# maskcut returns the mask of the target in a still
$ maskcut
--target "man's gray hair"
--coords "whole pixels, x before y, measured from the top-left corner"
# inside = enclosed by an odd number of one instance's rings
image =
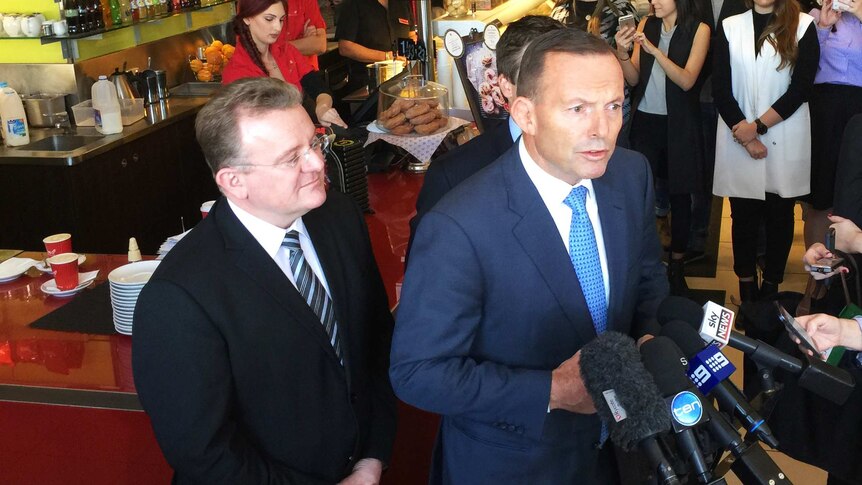
[[[272,111],[288,109],[301,105],[302,96],[296,87],[283,81],[268,77],[240,79],[220,89],[198,114],[195,123],[196,138],[213,175],[222,169],[242,160],[241,150],[242,146],[238,139],[241,130],[239,124],[242,118]]]

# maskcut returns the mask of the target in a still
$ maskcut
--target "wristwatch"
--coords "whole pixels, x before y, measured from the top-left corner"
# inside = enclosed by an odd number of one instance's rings
[[[768,126],[761,121],[760,118],[756,118],[754,121],[756,125],[756,131],[758,135],[763,135],[767,134],[768,130]]]

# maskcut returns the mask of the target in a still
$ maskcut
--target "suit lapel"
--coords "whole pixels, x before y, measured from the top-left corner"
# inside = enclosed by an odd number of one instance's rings
[[[597,335],[581,288],[567,252],[558,237],[557,229],[550,214],[523,167],[515,145],[502,159],[503,179],[509,194],[509,208],[523,218],[513,228],[513,234],[541,274],[545,282],[583,343],[590,341]]]
[[[291,320],[304,327],[325,353],[329,355],[335,364],[340,365],[324,328],[315,314],[278,266],[233,214],[224,197],[210,210],[216,218],[216,223],[224,237],[226,250],[233,263],[258,285],[263,293],[268,295],[285,309]]]
[[[623,194],[619,191],[614,191],[609,182],[607,170],[605,176],[593,180],[593,186],[597,202],[608,267],[609,288],[608,315],[608,330],[618,330],[619,324],[622,322],[618,303],[621,302],[626,284],[627,272],[630,255],[628,249],[628,224],[624,213]],[[613,159],[608,163],[614,163]]]

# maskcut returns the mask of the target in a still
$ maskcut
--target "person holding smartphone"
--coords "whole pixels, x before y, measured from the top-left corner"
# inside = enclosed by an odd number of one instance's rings
[[[691,210],[691,194],[700,190],[703,176],[703,137],[701,129],[699,77],[709,48],[710,28],[699,20],[692,0],[652,0],[655,15],[642,19],[637,30],[624,26],[616,33],[616,52],[628,84],[635,86],[633,100],[637,107],[633,118],[631,136],[632,148],[644,154],[650,162],[655,179],[667,180],[670,194],[670,203],[673,220],[671,227],[671,250],[668,272],[671,294],[684,296],[688,291],[684,276],[684,261],[690,232]],[[629,56],[629,49],[634,43],[634,49]]]
[[[852,319],[845,319],[825,314],[815,314],[796,317],[796,321],[803,327],[808,335],[814,342],[818,349],[822,351],[837,346],[842,346],[850,350],[862,351],[862,316],[857,316]],[[813,356],[814,352],[809,349],[806,353]],[[798,343],[798,337],[791,337]]]
[[[811,9],[811,14],[815,21],[817,36],[820,47],[820,61],[810,100],[812,129],[811,194],[803,205],[804,233],[806,246],[813,244],[824,232],[830,223],[826,216],[833,211],[837,168],[842,136],[851,117],[862,112],[862,0],[824,0],[822,8]]]

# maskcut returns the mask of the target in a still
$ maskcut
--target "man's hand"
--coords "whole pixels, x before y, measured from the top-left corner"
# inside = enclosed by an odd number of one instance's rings
[[[344,128],[348,128],[346,124],[335,109],[329,106],[323,105],[318,105],[315,109],[319,124],[326,126],[334,124]]]
[[[361,460],[355,465],[352,473],[337,485],[375,485],[379,484],[383,469],[383,465],[381,461],[373,458],[366,458]]]
[[[840,345],[855,350],[862,348],[862,332],[856,320],[842,319],[826,314],[816,314],[796,317],[796,321],[803,326],[817,347],[822,351]],[[802,348],[803,352],[813,355],[810,350]],[[798,345],[799,341],[796,337],[791,337]]]
[[[833,253],[826,248],[822,243],[814,243],[806,252],[803,257],[803,261],[805,269],[816,280],[828,279],[840,271],[847,273],[849,271],[846,267],[841,266],[834,271],[827,273],[822,273],[817,271],[813,271],[812,266],[814,264],[820,259],[825,258],[832,258],[834,257]]]
[[[743,145],[746,150],[753,159],[757,160],[762,159],[766,157],[768,152],[766,147],[761,141],[757,139],[753,139],[753,140]]]
[[[572,412],[583,414],[594,414],[596,410],[594,404],[584,386],[580,371],[580,350],[574,356],[562,363],[559,367],[552,371],[552,377],[550,403],[550,409],[563,409]]]

